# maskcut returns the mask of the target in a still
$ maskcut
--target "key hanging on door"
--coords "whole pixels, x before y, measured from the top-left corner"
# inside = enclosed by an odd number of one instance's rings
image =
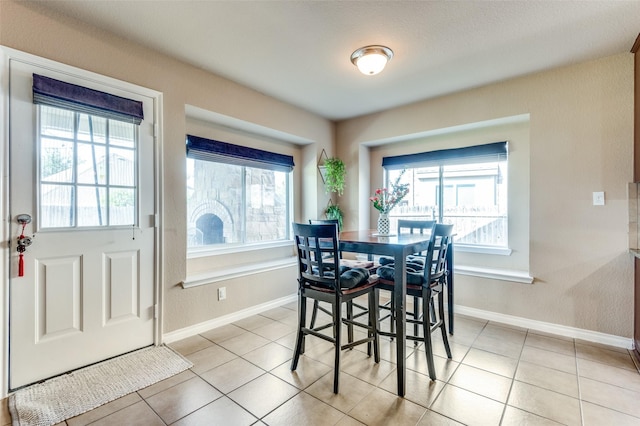
[[[26,250],[26,248],[32,244],[32,238],[24,235],[24,232],[27,224],[31,222],[31,216],[27,214],[22,214],[17,216],[18,223],[22,225],[21,233],[17,241],[17,250],[19,254],[18,275],[20,277],[24,276],[24,253]]]

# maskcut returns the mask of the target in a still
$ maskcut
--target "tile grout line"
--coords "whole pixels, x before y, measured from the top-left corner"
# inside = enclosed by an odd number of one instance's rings
[[[515,369],[513,376],[511,380],[511,384],[508,392],[500,422],[501,425],[504,420],[504,418],[506,411],[509,406],[509,402],[513,388],[515,384],[516,378],[521,361],[522,355],[524,351],[526,344],[527,339],[530,333],[530,329],[526,329],[525,336],[523,342],[517,361]],[[531,414],[538,415],[540,414],[532,413]]]

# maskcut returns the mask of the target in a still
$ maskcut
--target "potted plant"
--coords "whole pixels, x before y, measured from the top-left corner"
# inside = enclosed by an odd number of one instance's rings
[[[337,219],[339,223],[339,229],[343,229],[343,213],[339,206],[336,204],[329,204],[325,210],[325,215],[327,219]]]
[[[346,168],[344,162],[337,158],[333,157],[325,160],[323,167],[325,170],[324,176],[326,191],[329,192],[336,192],[340,196],[343,194],[345,183]]]

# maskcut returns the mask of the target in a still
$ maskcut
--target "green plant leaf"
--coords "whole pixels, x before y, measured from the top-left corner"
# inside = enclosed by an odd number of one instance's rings
[[[343,221],[343,213],[339,206],[336,204],[330,204],[325,210],[325,215],[327,219],[337,219],[339,222],[339,228],[342,229]]]
[[[325,174],[325,186],[327,192],[336,192],[340,197],[343,193],[345,184],[346,168],[344,162],[338,158],[332,157],[325,160],[324,165],[326,171]]]

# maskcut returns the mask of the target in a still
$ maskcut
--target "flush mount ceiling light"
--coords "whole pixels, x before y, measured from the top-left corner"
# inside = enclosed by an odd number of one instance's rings
[[[358,67],[359,70],[364,74],[369,75],[373,75],[377,74],[383,70],[387,62],[393,58],[393,52],[390,48],[380,45],[370,45],[359,48],[351,54],[351,62]]]

